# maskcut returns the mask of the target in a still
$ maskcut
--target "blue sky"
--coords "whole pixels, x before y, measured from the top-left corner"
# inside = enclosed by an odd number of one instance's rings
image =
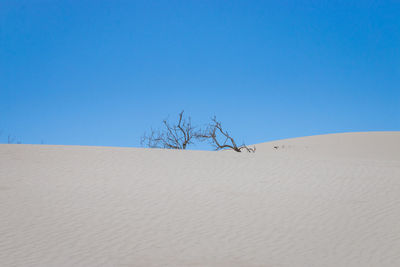
[[[120,146],[138,146],[141,134],[151,127],[157,127],[165,117],[173,118],[183,109],[199,125],[206,123],[211,116],[216,115],[239,142],[258,143],[276,139],[331,133],[354,131],[400,131],[400,1],[129,1],[8,1],[0,0],[0,116],[1,142],[6,142],[8,134],[12,134],[23,143],[48,144]]]

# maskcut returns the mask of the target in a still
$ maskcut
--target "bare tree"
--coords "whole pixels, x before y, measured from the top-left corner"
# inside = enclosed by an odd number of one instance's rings
[[[180,149],[186,149],[188,145],[193,144],[194,140],[200,138],[200,130],[197,130],[192,124],[190,116],[186,119],[184,116],[184,110],[179,115],[177,124],[170,124],[167,120],[163,120],[163,128],[157,130],[151,129],[149,134],[144,134],[141,139],[141,145],[146,147],[155,148]]]
[[[10,144],[15,144],[15,143],[17,144],[21,144],[21,141],[17,140],[18,139],[14,136],[9,134],[7,137],[7,143]]]
[[[186,119],[184,116],[184,110],[178,115],[178,122],[175,124],[170,124],[167,120],[163,120],[163,128],[155,130],[152,128],[149,134],[144,134],[141,139],[141,145],[146,147],[155,148],[180,149],[186,149],[188,145],[193,144],[195,140],[202,141],[209,141],[215,148],[215,150],[231,149],[237,152],[245,151],[254,153],[256,151],[256,147],[247,147],[244,143],[239,146],[227,131],[222,128],[222,124],[215,117],[211,119],[211,123],[207,126],[205,130],[200,130],[202,129],[193,126],[190,117]]]
[[[237,152],[242,152],[242,150],[249,152],[253,152],[257,151],[255,146],[251,148],[247,146],[243,143],[242,145],[238,146],[232,136],[227,131],[222,128],[222,123],[218,121],[214,115],[211,122],[204,133],[202,133],[200,137],[203,139],[209,139],[211,143],[215,148],[215,150],[231,149]]]
[[[15,137],[11,135],[8,135],[7,139],[7,143],[10,144],[14,143],[15,141]]]

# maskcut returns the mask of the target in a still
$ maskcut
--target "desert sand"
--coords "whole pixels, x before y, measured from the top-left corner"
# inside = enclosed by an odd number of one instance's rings
[[[163,150],[158,149],[39,145],[0,145],[0,266],[240,266],[316,266],[320,267],[333,266],[400,266],[400,132],[368,132],[324,135],[290,139],[258,144],[256,153]]]

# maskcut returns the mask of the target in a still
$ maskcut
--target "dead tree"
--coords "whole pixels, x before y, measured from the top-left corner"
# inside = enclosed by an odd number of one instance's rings
[[[7,144],[21,144],[21,141],[20,141],[14,136],[10,134],[8,134],[7,137]],[[2,131],[0,131],[0,136],[2,135]]]
[[[163,121],[163,128],[157,130],[151,129],[150,134],[144,134],[141,139],[141,145],[146,147],[153,148],[181,149],[186,149],[188,145],[193,144],[194,140],[199,138],[200,134],[199,135],[200,130],[198,130],[192,125],[190,117],[186,119],[183,115],[185,111],[182,111],[179,115],[177,124],[171,124],[166,120]]]
[[[15,137],[11,135],[8,135],[7,138],[7,143],[9,144],[13,144],[15,141]]]
[[[210,142],[215,148],[215,150],[231,149],[237,152],[245,151],[254,153],[256,151],[256,147],[249,147],[244,144],[238,146],[235,141],[226,130],[223,129],[221,122],[217,121],[215,116],[210,120],[212,120],[210,124],[207,128],[205,132],[201,134],[201,138],[210,140]]]

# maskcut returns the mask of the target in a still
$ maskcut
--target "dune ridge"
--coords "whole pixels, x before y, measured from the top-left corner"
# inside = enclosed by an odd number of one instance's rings
[[[282,140],[258,144],[256,153],[163,150],[159,149],[33,145],[0,145],[0,266],[400,266],[400,132],[369,132],[324,135]]]

